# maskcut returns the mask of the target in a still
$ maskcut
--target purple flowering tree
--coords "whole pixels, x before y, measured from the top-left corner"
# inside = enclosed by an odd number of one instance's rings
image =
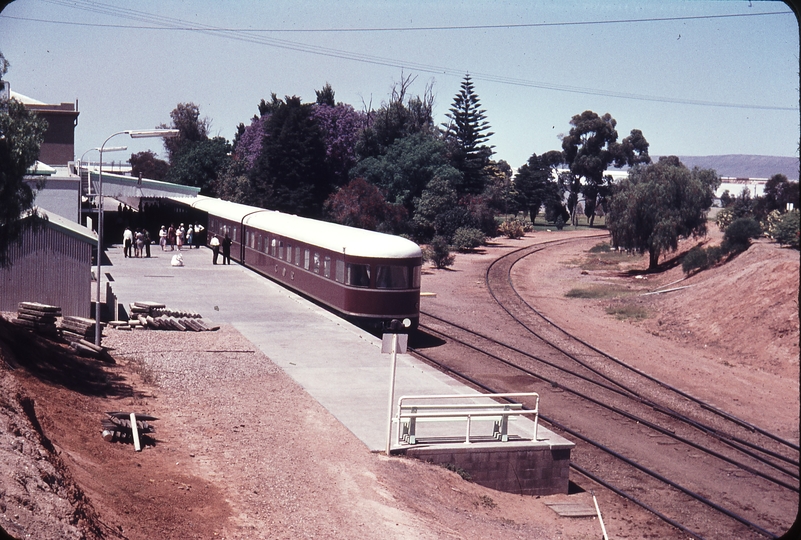
[[[335,184],[341,186],[348,182],[348,173],[357,161],[356,146],[361,132],[367,124],[367,115],[354,109],[351,105],[340,103],[334,106],[323,104],[317,104],[313,107],[312,116],[319,127],[326,149],[326,160],[335,179]]]

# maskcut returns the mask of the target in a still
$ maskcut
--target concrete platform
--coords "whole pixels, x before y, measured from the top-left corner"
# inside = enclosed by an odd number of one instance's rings
[[[106,250],[112,265],[103,267],[103,291],[107,280],[122,307],[136,301],[152,301],[164,303],[168,308],[195,311],[211,322],[232,325],[296,381],[372,451],[384,451],[386,447],[391,355],[381,353],[381,340],[261,276],[235,263],[228,265],[213,265],[211,251],[206,248],[181,250],[184,267],[171,266],[171,259],[178,251],[162,251],[158,245],[151,247],[151,258],[124,258],[121,244]],[[475,391],[406,354],[398,354],[394,401],[404,395],[455,394],[478,395]],[[539,441],[525,444],[527,452],[534,447],[562,462],[574,444],[541,426],[538,430]],[[533,421],[521,418],[510,423],[510,437],[532,438]],[[449,456],[465,455],[465,450],[490,445],[511,450],[523,443],[505,443],[459,444],[459,452],[451,452]],[[393,442],[392,450],[419,454],[425,445],[403,445]],[[565,468],[563,487],[553,493],[568,491]],[[463,433],[464,428],[456,425],[453,432]]]

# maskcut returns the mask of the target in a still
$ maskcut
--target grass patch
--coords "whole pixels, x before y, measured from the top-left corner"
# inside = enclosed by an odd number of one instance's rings
[[[618,306],[611,306],[606,309],[606,313],[614,316],[619,320],[635,320],[639,321],[648,318],[648,312],[644,307],[635,305],[622,305]]]
[[[625,291],[624,290],[612,285],[601,285],[585,288],[574,288],[569,290],[565,295],[566,297],[571,298],[591,299],[612,298],[622,295]]]

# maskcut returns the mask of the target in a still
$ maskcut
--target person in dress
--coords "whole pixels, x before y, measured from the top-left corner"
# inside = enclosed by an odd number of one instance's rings
[[[187,226],[186,231],[186,243],[189,249],[191,249],[193,244],[194,231],[193,226],[191,223]]]
[[[166,226],[162,225],[159,232],[159,243],[163,252],[166,249],[167,241],[167,231]]]
[[[175,248],[176,238],[176,232],[175,228],[173,224],[171,224],[168,230],[168,243],[170,246],[172,252]]]
[[[178,250],[180,251],[184,243],[185,234],[185,230],[184,225],[182,222],[179,227],[176,231],[176,241]]]

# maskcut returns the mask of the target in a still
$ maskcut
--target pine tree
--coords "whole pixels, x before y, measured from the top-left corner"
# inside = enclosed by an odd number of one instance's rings
[[[446,116],[450,121],[441,125],[445,128],[446,138],[452,145],[452,158],[454,166],[464,174],[464,182],[459,191],[463,193],[480,194],[485,186],[487,176],[484,170],[488,164],[492,153],[492,146],[485,145],[494,133],[488,131],[490,127],[486,117],[486,112],[481,106],[478,96],[475,92],[471,78],[467,73],[461,84],[461,90],[456,94],[451,108]]]

